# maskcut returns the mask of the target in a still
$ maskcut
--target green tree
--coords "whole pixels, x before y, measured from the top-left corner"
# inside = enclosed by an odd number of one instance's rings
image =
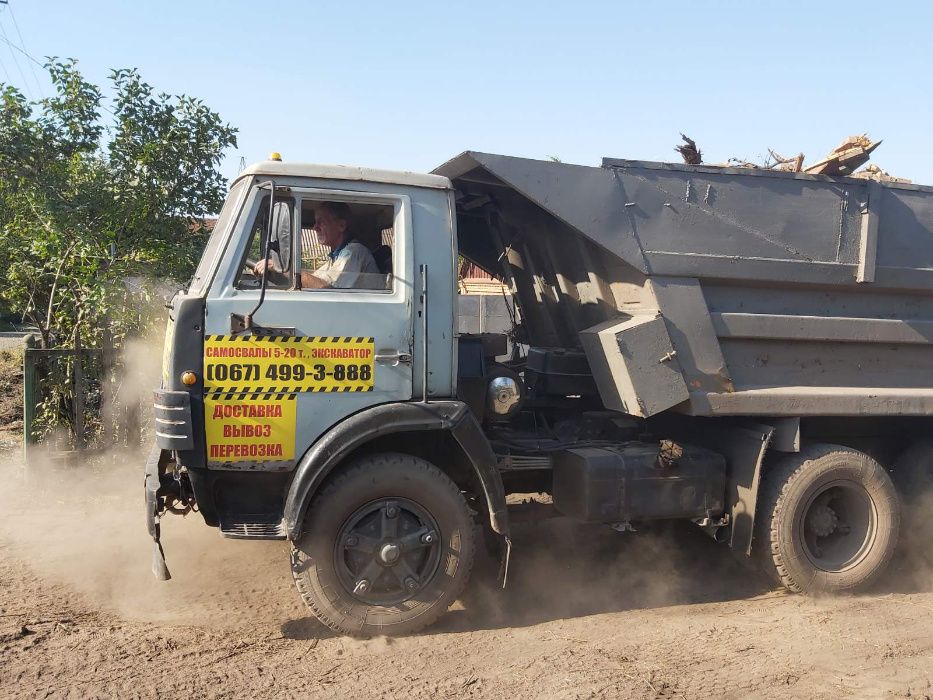
[[[113,97],[108,108],[101,89],[84,78],[73,61],[50,60],[47,67],[56,94],[39,102],[30,102],[14,86],[0,85],[0,305],[38,328],[43,347],[99,346],[102,336],[117,344],[139,326],[138,304],[128,298],[123,280],[134,275],[188,280],[206,240],[203,217],[220,210],[226,185],[217,168],[226,149],[236,145],[236,131],[201,101],[187,96],[158,93],[133,69],[114,70],[110,75]]]

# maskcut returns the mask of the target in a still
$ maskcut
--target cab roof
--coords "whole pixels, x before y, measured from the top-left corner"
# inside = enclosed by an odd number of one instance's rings
[[[331,165],[267,160],[250,165],[237,175],[234,182],[246,176],[301,177],[335,180],[362,181],[394,184],[437,189],[452,189],[452,184],[448,178],[439,175],[418,173],[407,171],[395,171],[343,165]]]

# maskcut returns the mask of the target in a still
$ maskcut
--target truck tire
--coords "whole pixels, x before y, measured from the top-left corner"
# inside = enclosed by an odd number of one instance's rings
[[[415,632],[435,621],[456,600],[466,586],[473,565],[475,545],[474,523],[463,494],[450,478],[429,462],[411,455],[384,453],[361,458],[327,484],[311,503],[301,537],[293,547],[292,570],[298,590],[313,614],[324,624],[339,632],[356,636],[397,635]]]
[[[883,467],[866,454],[843,446],[822,444],[814,445],[784,459],[764,475],[757,513],[757,549],[765,570],[790,591],[807,593],[842,592],[866,585],[884,570],[896,548],[900,518],[900,505],[893,483]]]

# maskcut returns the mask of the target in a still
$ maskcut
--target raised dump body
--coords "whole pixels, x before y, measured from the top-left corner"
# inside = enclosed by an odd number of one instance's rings
[[[933,410],[933,187],[769,171],[605,159],[601,168],[466,152],[435,171],[452,179],[457,190],[460,252],[488,269],[505,273],[521,308],[526,342],[535,347],[583,348],[606,406],[642,417],[670,410],[697,415],[815,416],[820,415],[924,415]]]

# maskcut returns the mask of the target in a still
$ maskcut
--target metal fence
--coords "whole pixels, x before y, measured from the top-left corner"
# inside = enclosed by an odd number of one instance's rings
[[[88,414],[96,417],[100,415],[102,402],[102,380],[106,359],[103,349],[78,347],[70,349],[45,349],[37,347],[34,336],[27,336],[24,343],[23,388],[23,436],[25,445],[37,443],[38,437],[36,429],[37,415],[40,405],[52,396],[53,386],[58,388],[57,405],[51,408],[64,417],[72,432],[75,447],[84,447],[89,437],[89,427]]]

